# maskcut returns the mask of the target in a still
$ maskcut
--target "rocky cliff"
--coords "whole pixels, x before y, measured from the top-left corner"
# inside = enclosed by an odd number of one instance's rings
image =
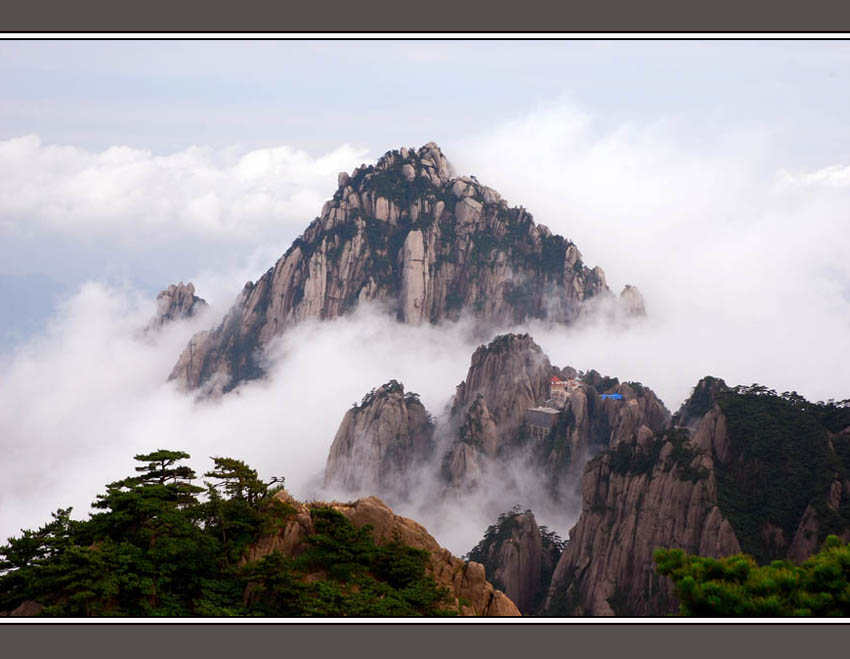
[[[157,295],[157,311],[146,327],[146,331],[153,331],[172,321],[191,317],[207,306],[206,300],[195,295],[195,289],[192,283],[185,284],[181,281],[178,285],[171,284]]]
[[[475,561],[466,562],[442,548],[426,529],[413,520],[397,515],[378,498],[370,497],[347,503],[325,503],[311,502],[307,504],[298,502],[282,490],[276,496],[295,508],[295,516],[275,533],[264,537],[251,548],[245,560],[257,560],[277,550],[288,556],[294,556],[304,551],[306,538],[313,533],[310,508],[330,506],[339,511],[357,527],[369,525],[375,542],[379,544],[398,538],[404,544],[428,551],[430,556],[427,569],[439,585],[449,588],[454,597],[451,607],[468,616],[519,616],[520,612],[512,601],[485,578],[485,568]]]
[[[333,441],[327,461],[324,484],[329,490],[351,493],[389,493],[402,500],[410,490],[411,480],[432,455],[434,426],[430,416],[416,394],[404,391],[404,386],[394,380],[368,393],[361,402],[347,411]]]
[[[548,397],[548,380],[555,371],[541,349],[529,335],[500,335],[485,346],[480,346],[473,354],[465,380],[458,385],[450,408],[449,431],[456,435],[444,457],[443,473],[447,480],[455,486],[470,488],[477,485],[482,471],[487,469],[486,463],[504,454],[511,447],[524,420],[527,409],[538,405]]]
[[[469,560],[482,563],[490,581],[513,601],[524,615],[535,613],[542,602],[561,552],[561,540],[547,529],[539,527],[532,512],[528,510],[521,512],[516,509],[499,516],[497,523],[488,528],[483,539],[468,555]]]
[[[278,261],[257,282],[248,282],[220,326],[193,337],[169,376],[189,389],[205,385],[210,391],[228,391],[241,381],[262,376],[260,353],[265,344],[293,324],[308,319],[329,319],[345,314],[364,302],[383,301],[402,322],[416,324],[458,319],[464,313],[485,324],[511,324],[538,317],[568,324],[581,314],[586,300],[611,294],[601,268],[588,268],[575,244],[537,224],[523,207],[510,207],[496,191],[481,184],[473,177],[453,177],[447,160],[435,144],[430,143],[417,150],[403,148],[386,154],[373,166],[360,166],[352,174],[340,173],[337,190],[318,216]]]
[[[483,471],[497,458],[502,462],[520,458],[542,472],[541,486],[554,492],[573,475],[576,479],[591,456],[625,438],[651,435],[668,426],[670,414],[651,390],[637,383],[621,383],[615,378],[606,378],[593,371],[583,375],[579,385],[558,409],[556,422],[546,437],[532,437],[525,419],[528,409],[543,405],[550,396],[549,386],[551,377],[578,378],[578,372],[570,366],[559,368],[552,366],[540,347],[527,335],[510,334],[497,337],[488,345],[479,347],[473,355],[466,379],[458,386],[451,405],[450,426],[455,434],[444,458],[443,471],[448,482],[460,487],[474,487]],[[602,394],[618,393],[622,399],[603,399]]]
[[[678,547],[692,553],[717,557],[745,551],[763,562],[788,556],[799,560],[812,553],[828,532],[850,536],[850,501],[847,477],[850,472],[850,435],[835,431],[850,419],[850,409],[836,414],[834,407],[812,405],[793,394],[778,395],[762,387],[729,389],[720,379],[703,378],[664,432],[619,438],[609,449],[589,463],[582,477],[582,511],[555,572],[545,605],[549,615],[663,615],[677,610],[670,583],[656,575],[651,554],[656,547]]]
[[[626,285],[620,294],[619,299],[620,306],[623,312],[626,317],[632,317],[641,318],[646,317],[645,301],[640,291],[634,286],[630,285]]]

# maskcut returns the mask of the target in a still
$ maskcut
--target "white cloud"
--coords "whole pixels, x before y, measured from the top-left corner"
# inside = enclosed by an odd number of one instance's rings
[[[801,185],[777,185],[782,169],[774,158],[781,135],[766,125],[754,130],[725,125],[695,125],[679,119],[605,127],[568,102],[559,102],[507,123],[491,134],[471,137],[449,153],[459,170],[474,173],[481,181],[501,191],[511,204],[523,203],[541,223],[574,240],[590,265],[602,266],[615,293],[626,283],[638,285],[647,300],[649,323],[626,334],[605,326],[552,331],[542,328],[531,331],[556,363],[600,370],[650,385],[675,410],[699,377],[712,373],[734,384],[758,381],[780,390],[793,389],[813,399],[850,398],[850,292],[850,228],[845,210],[850,204],[850,186],[844,186],[847,166],[830,166],[793,179]]]
[[[799,186],[815,186],[819,185],[827,187],[841,188],[850,186],[850,165],[836,164],[811,172],[795,175],[783,169],[777,175],[776,186],[778,190],[782,190]]]
[[[259,244],[267,237],[280,235],[282,226],[297,233],[316,215],[324,200],[334,191],[338,171],[351,171],[365,155],[365,150],[345,145],[319,157],[285,146],[257,149],[241,153],[232,148],[215,150],[195,146],[170,155],[156,155],[149,151],[116,145],[98,153],[69,146],[43,144],[36,134],[0,141],[0,212],[6,232],[47,232],[78,237],[106,236],[119,243],[161,244],[193,239]]]
[[[674,411],[702,375],[718,375],[732,384],[757,382],[817,399],[850,397],[850,239],[846,211],[850,197],[845,165],[826,166],[807,174],[781,174],[795,166],[774,160],[776,134],[766,127],[756,132],[670,120],[605,127],[570,103],[558,103],[454,145],[442,144],[459,173],[468,173],[530,210],[538,221],[576,241],[590,265],[602,265],[614,290],[627,283],[639,285],[646,298],[650,319],[627,332],[600,322],[567,329],[534,323],[527,327],[554,364],[598,371],[650,385]],[[0,376],[0,432],[7,457],[0,469],[0,536],[42,523],[56,507],[74,504],[79,515],[105,483],[132,472],[132,454],[162,447],[188,450],[200,472],[211,454],[244,459],[266,476],[284,474],[296,497],[314,496],[333,435],[348,405],[392,377],[421,394],[428,409],[437,415],[466,371],[474,345],[461,326],[412,328],[366,313],[320,325],[299,327],[281,339],[269,382],[248,384],[220,401],[195,404],[164,381],[195,325],[173,325],[152,344],[133,337],[155,305],[132,290],[91,283],[70,300],[47,333],[7,358]],[[0,220],[3,231],[82,240],[94,235],[138,251],[168,247],[167,258],[176,263],[187,257],[178,249],[187,241],[221,241],[194,280],[199,294],[219,305],[208,318],[218,318],[247,279],[256,279],[282,252],[280,225],[286,225],[290,241],[315,216],[335,186],[337,170],[352,171],[363,153],[346,146],[317,158],[282,146],[245,152],[194,148],[167,157],[117,146],[99,153],[68,147],[46,146],[33,136],[0,143]],[[475,511],[470,529],[454,530],[455,510],[431,530],[457,553],[470,549],[489,521]]]
[[[67,302],[44,336],[34,339],[14,354],[0,374],[0,437],[4,437],[4,460],[0,469],[0,537],[5,538],[23,528],[38,527],[56,507],[74,505],[76,517],[84,517],[89,505],[106,483],[132,474],[133,455],[163,448],[188,451],[199,474],[210,467],[209,457],[222,455],[242,459],[266,476],[284,475],[289,489],[302,499],[317,496],[327,454],[345,410],[372,388],[396,378],[420,394],[428,409],[439,413],[465,374],[474,343],[466,338],[462,324],[446,328],[403,326],[382,312],[366,309],[353,316],[322,324],[306,324],[289,333],[273,348],[277,358],[268,381],[248,383],[221,399],[195,403],[192,396],[179,392],[165,379],[192,332],[212,323],[214,312],[201,319],[166,326],[163,334],[145,338],[139,334],[156,305],[129,288],[119,289],[89,283]]]

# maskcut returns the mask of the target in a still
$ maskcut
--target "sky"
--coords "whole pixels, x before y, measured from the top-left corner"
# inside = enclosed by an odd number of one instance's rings
[[[294,333],[281,344],[272,377],[218,403],[196,404],[164,382],[191,333],[215,325],[246,281],[259,277],[315,217],[336,187],[336,174],[376,160],[386,150],[436,141],[459,174],[470,174],[578,245],[586,263],[603,267],[612,290],[637,284],[646,299],[648,320],[627,330],[596,322],[573,328],[526,327],[554,362],[644,382],[675,412],[699,378],[710,373],[733,384],[758,382],[817,400],[850,398],[850,100],[850,43],[828,41],[26,41],[0,40],[0,421],[0,436],[7,458],[0,467],[0,538],[41,523],[60,505],[82,510],[104,484],[130,473],[133,453],[179,443],[202,460],[235,447],[265,475],[285,475],[296,496],[313,495],[334,433],[350,402],[391,378],[402,379],[437,414],[465,374],[475,343],[459,328],[402,328],[370,313]],[[156,292],[180,280],[191,281],[212,306],[206,316],[143,339],[138,331],[154,311]],[[347,373],[319,403],[313,392],[325,385],[302,377],[328,368]],[[484,528],[450,540],[456,554],[469,550]]]

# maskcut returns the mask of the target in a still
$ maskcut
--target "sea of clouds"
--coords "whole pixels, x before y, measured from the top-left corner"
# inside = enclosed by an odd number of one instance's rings
[[[211,455],[241,458],[266,477],[283,475],[296,498],[318,497],[326,455],[345,410],[372,388],[394,378],[419,395],[430,412],[439,415],[468,369],[471,353],[482,340],[461,324],[409,328],[371,308],[328,323],[303,325],[286,334],[271,350],[269,379],[248,384],[221,399],[198,402],[165,380],[192,333],[216,325],[246,280],[259,277],[319,211],[336,186],[336,174],[377,156],[347,145],[317,158],[281,145],[248,152],[196,148],[165,156],[119,146],[96,153],[27,136],[0,143],[0,230],[10,263],[37,263],[39,272],[74,283],[44,329],[0,355],[0,539],[43,524],[55,508],[73,505],[80,518],[104,484],[132,473],[134,454],[166,447],[188,451],[199,474],[211,466]],[[699,378],[710,373],[732,384],[760,382],[779,391],[794,390],[813,400],[850,398],[850,217],[850,163],[825,162],[812,171],[775,159],[777,135],[768,128],[746,131],[665,121],[600,128],[592,116],[561,100],[461,142],[441,145],[459,173],[472,174],[555,231],[575,241],[589,265],[602,265],[615,292],[632,283],[645,294],[649,318],[628,328],[594,319],[568,329],[535,322],[515,330],[530,332],[554,364],[597,371],[650,386],[674,412]],[[80,275],[102,253],[103,259],[145,264],[151,272],[191,281],[212,306],[203,315],[148,336],[140,332],[156,308],[152,294],[126,277]],[[420,520],[455,554],[468,552],[494,518],[478,511],[420,512]],[[64,245],[63,258],[41,259],[38,245]],[[575,515],[541,520],[565,535]]]

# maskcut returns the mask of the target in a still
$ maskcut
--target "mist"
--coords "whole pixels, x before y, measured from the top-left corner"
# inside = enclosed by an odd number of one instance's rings
[[[651,386],[674,412],[699,378],[710,373],[732,384],[759,382],[781,391],[793,390],[813,400],[850,398],[850,216],[850,159],[837,163],[826,161],[810,171],[797,164],[817,161],[816,152],[789,156],[787,127],[766,122],[754,126],[725,121],[703,124],[672,118],[607,126],[568,100],[559,100],[503,124],[491,134],[472,136],[451,152],[458,171],[470,173],[500,191],[510,204],[524,204],[538,221],[575,242],[589,266],[601,265],[615,294],[626,284],[637,285],[646,300],[648,321],[623,333],[618,327],[590,321],[571,328],[549,328],[533,323],[528,329],[555,364],[594,369]]]
[[[193,457],[189,462],[199,475],[211,468],[210,456],[241,458],[267,478],[284,475],[287,489],[299,499],[317,499],[330,444],[346,410],[372,388],[395,378],[417,393],[430,411],[441,411],[468,369],[469,356],[476,345],[464,324],[416,328],[400,324],[380,307],[364,307],[353,315],[324,323],[304,323],[285,335],[268,349],[269,378],[244,384],[220,399],[197,400],[165,380],[192,333],[213,324],[222,309],[211,309],[198,318],[166,325],[161,333],[145,336],[140,330],[156,310],[153,301],[128,288],[118,289],[94,283],[82,287],[63,307],[45,334],[14,353],[0,376],[0,431],[6,450],[0,494],[0,535],[6,537],[43,524],[58,507],[74,506],[76,519],[85,517],[91,503],[107,483],[133,474],[133,455],[163,448],[186,451]]]
[[[133,455],[163,448],[187,451],[199,475],[211,467],[210,456],[241,458],[267,478],[284,475],[288,489],[301,500],[323,496],[321,478],[331,441],[346,410],[370,390],[394,378],[419,395],[429,412],[439,416],[468,369],[471,352],[488,338],[473,334],[465,323],[418,327],[402,326],[378,308],[368,307],[332,322],[304,324],[289,331],[267,350],[268,379],[244,384],[219,400],[196,401],[165,380],[192,333],[216,325],[243,285],[265,271],[317,213],[335,187],[335,172],[359,166],[363,151],[341,146],[326,159],[298,160],[284,172],[271,148],[244,162],[238,153],[191,150],[171,159],[168,172],[155,154],[116,149],[97,154],[65,151],[30,139],[3,143],[6,173],[31,159],[29,169],[0,189],[0,214],[9,252],[28,244],[18,260],[39,263],[37,245],[93,241],[143,260],[153,253],[162,262],[156,272],[177,272],[213,305],[202,317],[170,325],[151,338],[138,333],[155,311],[154,295],[146,287],[79,268],[80,279],[45,328],[0,355],[0,430],[5,456],[0,471],[0,538],[42,525],[58,507],[73,506],[79,519],[106,483],[133,474]],[[594,116],[567,101],[558,101],[499,125],[495,130],[440,145],[459,174],[470,174],[578,245],[588,266],[601,265],[615,294],[627,283],[640,287],[649,318],[626,326],[593,316],[569,328],[534,322],[508,330],[531,333],[553,364],[643,382],[674,412],[701,376],[712,374],[734,384],[762,383],[779,391],[794,390],[812,400],[850,398],[850,218],[850,167],[847,162],[820,162],[812,152],[799,160],[782,156],[782,132],[773,126],[697,125],[676,119],[601,125]],[[461,500],[434,504],[434,481],[424,477],[416,501],[395,511],[414,517],[456,555],[469,551],[498,514],[515,503],[533,508],[539,520],[565,536],[575,509],[547,510],[534,497],[535,474],[519,473],[504,500],[494,496],[475,507]],[[80,170],[126,173],[100,191]],[[42,182],[40,189],[15,195],[27,172]],[[256,190],[237,186],[240,161],[256,183]],[[61,278],[63,264],[51,264],[44,271]],[[219,188],[219,207],[202,201]],[[302,165],[314,174],[298,179]],[[265,201],[250,206],[255,191]],[[84,261],[101,253],[92,247]]]

